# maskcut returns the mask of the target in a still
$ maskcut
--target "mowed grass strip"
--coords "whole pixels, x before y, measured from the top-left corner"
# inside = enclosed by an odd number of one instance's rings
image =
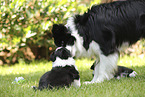
[[[86,85],[82,84],[80,88],[71,87],[69,88],[62,88],[58,90],[55,89],[53,90],[34,91],[31,87],[32,86],[38,86],[39,80],[42,75],[49,70],[51,70],[52,66],[52,62],[42,61],[36,61],[32,62],[29,64],[27,64],[23,61],[18,64],[16,64],[13,66],[0,66],[0,97],[66,97],[115,97],[113,96],[122,97],[145,97],[145,57],[131,57],[125,56],[121,58],[120,59],[118,63],[118,64],[124,66],[134,69],[138,74],[135,78],[123,78],[119,80],[115,79],[111,79],[111,80],[100,83]],[[92,78],[92,70],[90,70],[90,66],[93,64],[94,60],[84,59],[78,59],[77,61],[76,59],[76,64],[80,73],[81,80],[81,84],[82,83],[86,81],[90,81]],[[20,84],[12,84],[13,80],[14,82],[15,77],[20,77],[20,76],[24,77],[25,80],[26,81]]]

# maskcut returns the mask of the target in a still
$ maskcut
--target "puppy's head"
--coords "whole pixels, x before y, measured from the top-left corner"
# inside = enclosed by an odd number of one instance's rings
[[[67,45],[74,45],[75,40],[76,40],[74,36],[73,37],[67,27],[62,24],[54,24],[52,30],[52,32],[54,40],[55,45],[59,47],[64,46],[65,47]]]
[[[50,60],[54,62],[56,59],[58,57],[63,60],[64,59],[65,60],[69,58],[70,57],[71,57],[70,51],[63,47],[58,47],[50,56]]]

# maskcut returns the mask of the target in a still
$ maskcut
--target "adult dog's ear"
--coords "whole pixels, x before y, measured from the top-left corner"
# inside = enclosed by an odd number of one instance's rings
[[[59,47],[63,45],[62,44],[63,43],[64,43],[63,46],[64,44],[65,45],[67,34],[68,31],[66,27],[62,24],[54,24],[52,30],[52,32],[54,40],[55,45]]]
[[[57,35],[64,35],[66,34],[68,30],[67,29],[63,24],[54,24],[52,29],[53,37],[57,37]],[[60,36],[58,36],[58,37],[59,37]]]
[[[141,15],[140,16],[140,21],[141,25],[144,25],[145,27],[145,13]]]
[[[56,59],[56,55],[55,57],[54,51],[50,56],[50,59],[53,63]]]
[[[145,13],[144,13],[140,15],[139,25],[138,25],[143,35],[143,37],[145,37],[145,33],[144,35],[145,31]]]
[[[87,20],[88,20],[89,14],[88,13],[84,13],[84,15],[76,15],[75,18],[75,23],[77,24],[78,23],[82,25],[85,25]]]

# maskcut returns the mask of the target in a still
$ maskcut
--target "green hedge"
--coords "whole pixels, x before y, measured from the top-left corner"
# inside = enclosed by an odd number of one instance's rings
[[[39,59],[43,58],[48,59],[50,54],[55,48],[52,38],[51,33],[51,28],[53,23],[64,23],[65,25],[67,18],[77,13],[82,13],[87,10],[87,5],[82,3],[81,4],[79,0],[1,0],[0,3],[0,64],[7,63],[14,63],[18,61],[20,59],[28,60],[29,61],[35,59]],[[92,3],[99,0],[95,0]]]
[[[49,56],[52,51],[55,50],[55,46],[52,37],[51,32],[52,24],[55,23],[61,23],[65,24],[67,19],[71,16],[77,13],[81,14],[82,13],[88,9],[92,4],[95,4],[100,2],[100,0],[1,0],[0,3],[0,65],[6,63],[10,64],[15,63],[22,59],[26,62],[33,61],[31,60],[38,59],[43,59],[41,58],[49,59]],[[139,41],[138,43],[122,53],[121,54],[125,54],[134,55],[132,56],[140,55],[145,53],[145,46],[144,48],[145,41],[143,40],[144,41]]]

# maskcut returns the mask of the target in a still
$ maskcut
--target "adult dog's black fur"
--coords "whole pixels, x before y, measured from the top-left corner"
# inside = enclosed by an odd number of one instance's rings
[[[57,89],[61,87],[66,87],[64,86],[69,87],[71,85],[73,85],[77,87],[78,86],[80,86],[80,78],[79,73],[75,65],[75,62],[71,56],[70,52],[65,48],[61,47],[59,48],[57,48],[57,50],[51,54],[50,58],[53,63],[52,70],[51,70],[47,72],[40,78],[39,85],[38,89],[40,90],[45,89],[50,89],[57,88]],[[32,88],[36,89],[35,87]]]
[[[56,46],[61,46],[62,44],[67,47],[66,48],[70,50],[73,56],[80,57],[84,56],[86,57],[90,57],[94,55],[99,58],[100,62],[95,68],[95,74],[93,79],[91,83],[104,81],[106,79],[108,80],[112,78],[117,69],[117,62],[119,55],[118,51],[119,52],[122,48],[123,46],[130,45],[142,38],[145,38],[145,1],[143,0],[130,0],[126,1],[121,1],[103,4],[97,5],[92,6],[92,8],[82,15],[75,15],[74,17],[70,17],[68,20],[66,25],[60,24],[54,24],[52,29],[54,40]]]

